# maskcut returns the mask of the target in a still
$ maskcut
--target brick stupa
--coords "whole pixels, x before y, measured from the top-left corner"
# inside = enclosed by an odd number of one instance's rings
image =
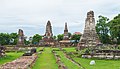
[[[95,47],[99,42],[98,38],[95,27],[95,23],[94,12],[93,11],[89,11],[87,14],[87,17],[85,21],[85,25],[84,32],[81,37],[80,39],[80,43],[79,41],[77,48],[79,49],[83,49],[89,47]]]
[[[49,45],[47,46],[54,45],[54,41],[53,36],[51,23],[52,22],[48,21],[46,26],[46,30],[45,34],[43,38],[43,41],[44,45]],[[40,42],[41,42],[41,41],[40,40]]]
[[[69,40],[69,36],[68,32],[67,23],[65,23],[64,35],[63,40]]]
[[[24,33],[22,29],[19,29],[18,34],[18,39],[17,46],[24,46]]]

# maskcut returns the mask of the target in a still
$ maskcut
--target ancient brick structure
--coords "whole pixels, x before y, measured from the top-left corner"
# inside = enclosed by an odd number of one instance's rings
[[[46,27],[46,31],[44,37],[43,36],[44,45],[50,45],[48,46],[53,45],[54,45],[53,35],[52,30],[51,22],[49,21],[48,20]]]
[[[67,23],[65,23],[64,35],[63,39],[65,40],[69,40],[69,36],[68,32]]]
[[[0,66],[0,69],[31,69],[37,58],[37,56],[38,55],[34,54],[31,56],[22,56],[19,58],[15,60],[4,64]]]
[[[24,35],[23,30],[19,29],[18,34],[18,39],[17,46],[23,46],[24,44]]]
[[[51,23],[52,22],[48,21],[46,27],[46,31],[44,36],[48,38],[51,38],[53,36]]]
[[[80,42],[79,42],[77,47],[79,48],[77,49],[82,49],[88,47],[93,47],[97,45],[98,42],[99,44],[99,42],[96,31],[95,27],[95,23],[94,12],[93,11],[89,11],[87,14],[87,17],[85,21],[85,26],[83,35],[81,37]]]
[[[60,45],[61,46],[65,46],[63,47],[70,46],[72,45],[72,43],[69,39],[68,28],[67,27],[67,23],[65,23],[64,35],[63,33],[64,37],[63,35],[63,40],[59,41]]]
[[[4,46],[0,46],[0,57],[1,57],[5,56],[5,52],[6,48]]]

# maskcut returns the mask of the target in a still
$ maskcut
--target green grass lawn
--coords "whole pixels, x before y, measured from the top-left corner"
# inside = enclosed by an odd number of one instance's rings
[[[72,47],[68,48],[62,48],[68,52],[75,52],[75,50],[76,52],[75,47]]]
[[[35,50],[37,50],[37,52],[45,47],[39,47]]]
[[[88,59],[75,57],[73,59],[78,62],[84,67],[87,69],[120,69],[120,60],[100,60],[94,59],[96,63],[95,65],[91,65],[89,64],[91,60],[94,60],[92,59]],[[75,50],[75,48],[63,48],[68,52],[74,52]]]
[[[43,53],[38,55],[38,59],[36,61],[34,67],[33,65],[33,69],[58,69],[58,65],[56,64],[56,60],[54,56],[51,51],[53,49],[49,48],[45,48],[43,52]]]
[[[58,48],[51,48],[54,50],[61,50]]]
[[[10,52],[5,54],[8,56],[0,58],[0,65],[1,65],[8,62],[12,61],[18,58],[24,54],[21,52],[18,53],[14,52]]]
[[[120,69],[120,60],[100,60],[94,59],[96,63],[95,65],[91,65],[89,64],[92,59],[88,59],[80,58],[73,58],[74,60],[78,62],[84,67],[87,69]]]
[[[82,69],[80,67],[72,62],[68,59],[67,59],[62,51],[56,51],[59,56],[60,54],[61,60],[64,64],[66,66],[67,66],[68,69]]]
[[[36,61],[34,67],[33,65],[33,69],[58,69],[58,65],[56,64],[56,60],[52,52],[51,51],[52,49],[59,50],[59,48],[54,48],[46,47],[43,52],[42,54],[38,54],[38,59]],[[87,59],[75,57],[73,57],[73,59],[81,64],[81,65],[87,69],[120,69],[120,60],[102,60],[94,59],[96,62],[96,64],[94,65],[89,65],[90,61],[93,60],[93,59]],[[0,65],[1,65],[8,62],[12,61],[20,57],[20,55],[21,57],[23,53],[21,52],[15,53],[17,52],[10,52],[5,54],[7,54],[7,55],[6,57],[0,58]],[[68,69],[80,69],[79,66],[75,65],[74,63],[67,59],[62,51],[56,51],[59,56],[60,54],[61,60],[65,65],[65,67],[66,65]],[[73,47],[69,48],[62,48],[64,49],[68,52],[75,52],[75,48]],[[43,48],[44,47],[39,47],[38,49],[37,47],[37,52]]]

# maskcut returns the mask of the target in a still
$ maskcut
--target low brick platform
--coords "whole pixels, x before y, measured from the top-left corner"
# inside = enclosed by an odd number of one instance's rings
[[[31,68],[37,57],[37,55],[32,55],[34,56],[23,56],[11,62],[9,62],[1,66],[0,69],[26,69]]]

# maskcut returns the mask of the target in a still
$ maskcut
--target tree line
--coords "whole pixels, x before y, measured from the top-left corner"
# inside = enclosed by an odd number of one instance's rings
[[[0,44],[3,45],[8,45],[13,44],[13,45],[17,44],[18,36],[18,34],[16,33],[9,33],[11,34],[5,33],[0,33]]]
[[[7,33],[0,33],[0,44],[3,45],[16,45],[18,41],[18,34],[16,33],[9,33],[11,34]],[[33,35],[35,36],[28,37],[30,38],[25,37],[24,40],[25,45],[29,45],[30,43],[33,44],[38,44],[41,39],[42,41],[43,36],[42,36],[38,34]],[[72,35],[70,32],[69,35],[70,40],[75,40],[75,42],[78,42],[80,38],[81,35]],[[57,41],[63,40],[63,34],[58,34],[60,35],[54,36],[53,37],[54,40],[59,40]]]

